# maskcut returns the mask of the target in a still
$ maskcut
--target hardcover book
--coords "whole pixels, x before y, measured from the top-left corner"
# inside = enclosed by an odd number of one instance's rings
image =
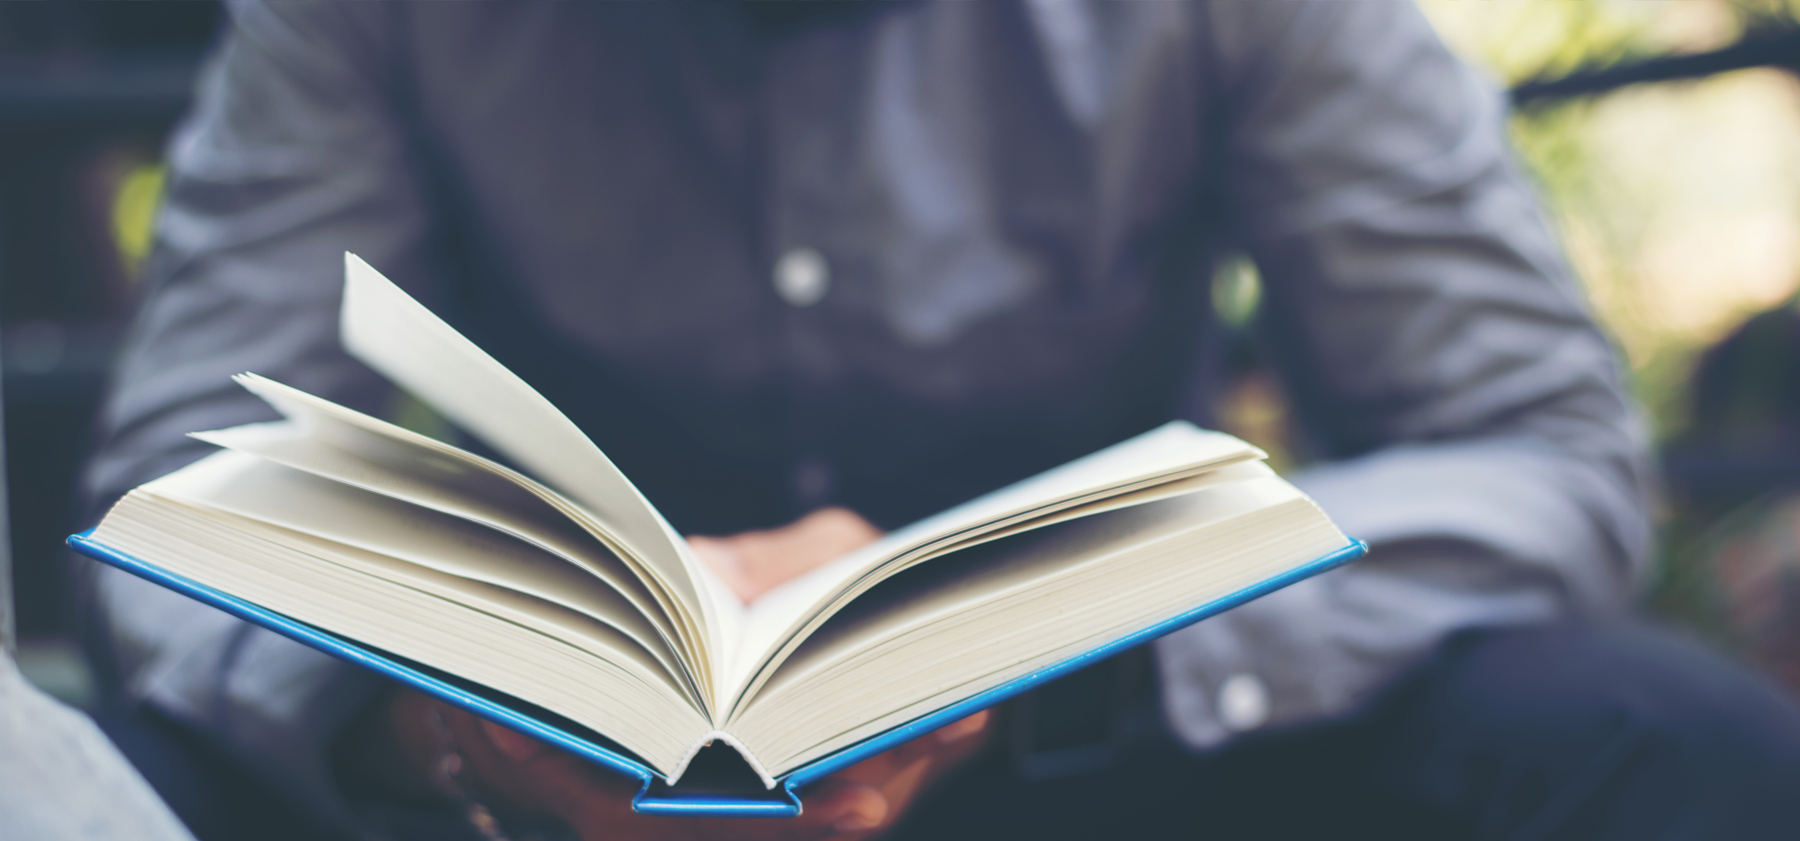
[[[126,494],[95,529],[69,539],[76,549],[641,780],[636,809],[654,814],[797,815],[805,784],[1064,673],[1359,556],[1365,547],[1343,535],[1311,500],[1264,465],[1261,451],[1228,435],[1174,422],[903,528],[743,605],[579,427],[525,383],[355,256],[347,255],[341,330],[345,349],[501,455],[506,465],[251,373],[236,378],[285,419],[193,434],[221,451]]]

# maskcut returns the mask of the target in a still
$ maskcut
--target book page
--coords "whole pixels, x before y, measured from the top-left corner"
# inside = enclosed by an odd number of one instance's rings
[[[233,378],[310,434],[334,445],[352,449],[362,448],[368,435],[419,451],[421,458],[436,458],[454,463],[446,469],[463,469],[499,478],[554,507],[558,514],[581,527],[615,551],[617,557],[647,586],[679,638],[685,661],[701,676],[711,698],[714,671],[708,666],[710,651],[700,615],[675,592],[673,587],[656,569],[625,550],[613,532],[589,512],[557,492],[505,466],[255,374],[243,374]]]
[[[730,727],[778,773],[953,702],[1019,678],[1310,564],[1351,544],[1308,499],[1278,478],[1267,477],[1203,489],[1188,495],[1104,513],[991,543],[912,569],[883,583],[818,630],[734,716]]]
[[[325,479],[243,453],[225,451],[142,487],[144,494],[221,511],[464,578],[504,587],[585,614],[622,632],[650,654],[676,679],[687,682],[686,671],[653,624],[622,595],[568,562],[528,544],[479,525]]]
[[[157,507],[158,516],[183,509],[194,518],[279,545],[323,563],[342,567],[357,574],[382,579],[431,596],[420,602],[433,605],[440,600],[520,625],[591,653],[611,663],[623,664],[661,676],[661,682],[693,703],[692,689],[669,670],[667,662],[614,626],[585,611],[540,599],[521,590],[352,546],[188,500],[145,494]],[[243,556],[246,563],[256,563],[251,555]],[[497,642],[487,648],[505,649]]]
[[[191,433],[191,437],[355,487],[477,523],[518,538],[567,559],[623,595],[675,645],[679,634],[657,595],[595,536],[578,526],[548,502],[500,476],[414,445],[322,418],[311,424],[288,421],[252,424],[207,432]],[[336,429],[320,429],[328,423]]]
[[[707,634],[706,647],[710,652],[722,652],[719,614],[730,594],[710,581],[683,540],[607,457],[574,424],[538,392],[354,255],[346,253],[346,281],[341,320],[342,341],[347,351],[603,520],[630,551],[667,580],[673,592],[695,613]]]
[[[779,676],[762,688],[771,695],[850,653],[870,648],[909,629],[956,618],[998,594],[1041,586],[1073,571],[1130,551],[1136,547],[1301,498],[1299,491],[1270,473],[1216,485],[1155,504],[1088,517],[1039,532],[960,551],[940,569],[931,564],[893,578],[851,604],[807,638],[796,653],[777,670]]]
[[[1083,457],[1051,469],[901,529],[863,551],[871,557],[887,557],[939,537],[954,535],[1003,519],[1072,500],[1114,494],[1129,486],[1154,484],[1236,463],[1266,458],[1266,454],[1246,442],[1225,433],[1201,429],[1186,421],[1174,421]]]
[[[684,688],[649,653],[605,622],[506,589],[442,574],[397,559],[385,564],[373,553],[303,535],[204,506],[155,495],[139,487],[116,505],[93,534],[104,544],[187,579],[379,650],[421,663],[549,709],[599,731],[666,774],[677,769],[692,742],[711,728]]]
[[[954,546],[968,545],[981,535],[1038,520],[1054,513],[1176,482],[1227,466],[1264,458],[1261,451],[1235,437],[1176,421],[900,529],[877,542],[771,590],[749,608],[725,683],[735,688],[729,697],[739,698],[773,659],[790,649],[795,639],[824,620],[834,608],[884,575]]]
[[[890,556],[904,562],[903,568],[952,552],[1008,536],[1102,513],[1191,494],[1196,491],[1221,484],[1275,476],[1274,471],[1261,461],[1242,461],[1167,481],[1135,483],[1116,493],[1084,495],[1070,504],[1046,506],[985,523],[979,528],[965,529],[947,536],[926,541],[905,541],[905,549]]]

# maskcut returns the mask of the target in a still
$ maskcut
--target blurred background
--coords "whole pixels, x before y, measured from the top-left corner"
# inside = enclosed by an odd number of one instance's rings
[[[60,540],[79,525],[75,480],[91,442],[91,422],[120,336],[130,316],[137,265],[148,250],[151,222],[162,185],[158,161],[167,131],[186,106],[200,58],[219,28],[220,8],[209,2],[0,3],[0,354],[8,512],[19,664],[28,677],[58,697],[80,706],[94,705],[96,686],[75,642],[75,605],[68,556]]]
[[[1514,93],[1512,129],[1522,165],[1533,174],[1599,317],[1617,342],[1654,430],[1667,473],[1663,552],[1644,606],[1800,687],[1800,81],[1800,0],[1419,0],[1450,46]],[[84,526],[73,493],[106,372],[129,315],[161,188],[160,149],[222,19],[216,2],[0,3],[0,361],[3,371],[7,506],[21,668],[41,687],[81,707],[100,701],[76,641],[75,600],[63,537]],[[1251,330],[1259,297],[1254,266],[1234,259],[1220,267],[1213,301],[1235,330],[1234,381],[1222,413],[1231,431],[1262,445],[1290,466],[1306,456],[1289,434],[1279,385],[1266,373]]]

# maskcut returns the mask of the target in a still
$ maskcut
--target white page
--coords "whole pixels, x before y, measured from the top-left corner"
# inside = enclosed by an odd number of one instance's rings
[[[286,421],[254,424],[191,434],[191,437],[372,492],[471,521],[510,534],[567,559],[617,591],[666,632],[673,644],[677,633],[645,583],[598,540],[544,500],[502,478],[392,440],[350,426],[338,431],[339,437],[358,434],[367,438],[347,450],[316,437],[310,425]]]
[[[562,515],[581,525],[618,550],[617,555],[639,573],[679,632],[688,663],[704,673],[708,699],[714,694],[709,651],[701,616],[673,590],[675,585],[664,580],[656,569],[624,549],[613,532],[582,507],[550,488],[505,466],[274,381],[252,374],[242,374],[233,379],[271,404],[285,416],[308,429],[310,433],[338,446],[355,447],[358,431],[387,438],[457,462],[470,469],[484,471],[500,477],[552,505]]]
[[[727,595],[715,582],[709,582],[685,542],[602,452],[571,421],[531,387],[356,256],[347,252],[345,293],[341,315],[342,341],[346,350],[536,476],[583,505],[608,524],[634,554],[669,578],[678,596],[699,612],[711,657],[718,656]]]
[[[1109,489],[1164,475],[1172,476],[1243,461],[1266,458],[1266,453],[1231,435],[1198,428],[1187,421],[1174,421],[897,530],[876,544],[856,554],[874,557],[896,555],[910,546],[940,535],[955,533],[1020,512],[1100,489]]]
[[[517,539],[459,519],[328,480],[243,453],[226,450],[142,487],[145,494],[221,511],[469,579],[505,587],[586,614],[623,632],[656,657],[673,676],[684,673],[658,631],[636,607],[614,590],[565,561]]]
[[[779,643],[742,682],[733,700],[738,707],[749,697],[762,695],[764,682],[789,666],[788,660],[797,651],[812,644],[812,635],[847,610],[860,611],[865,594],[914,566],[936,562],[941,557],[957,555],[944,561],[954,566],[965,552],[990,542],[1078,520],[1088,521],[1097,516],[1128,509],[1142,510],[1149,505],[1175,499],[1193,499],[1199,494],[1218,491],[1220,486],[1245,487],[1260,480],[1280,481],[1273,471],[1260,461],[1234,463],[1188,477],[1117,495],[1107,496],[1070,508],[1048,508],[1047,512],[1024,520],[1012,519],[1001,528],[968,531],[968,537],[955,541],[934,543],[926,551],[910,553],[901,561],[883,566],[878,572],[848,583],[823,607],[786,630]]]
[[[870,546],[833,561],[770,591],[752,605],[744,618],[741,634],[725,682],[735,698],[770,654],[819,611],[865,575],[897,557],[945,537],[978,531],[981,526],[1004,523],[1011,517],[1055,510],[1057,504],[1077,505],[1106,495],[1096,491],[1129,487],[1162,477],[1174,479],[1266,456],[1263,452],[1233,436],[1201,429],[1178,420],[900,529]]]
[[[1270,473],[1208,487],[1126,511],[1113,511],[996,548],[989,562],[928,573],[917,582],[865,602],[860,600],[807,640],[761,691],[774,697],[782,688],[854,652],[872,649],[881,641],[901,635],[905,631],[967,614],[973,606],[1000,598],[1007,593],[1043,586],[1075,570],[1086,568],[1147,545],[1304,497],[1296,488]]]
[[[693,702],[691,690],[670,669],[668,660],[643,647],[634,636],[595,616],[592,612],[545,600],[510,585],[495,584],[482,574],[464,575],[457,562],[428,566],[324,538],[204,504],[146,493],[158,507],[155,511],[185,510],[204,522],[265,540],[322,562],[411,588],[455,605],[497,617],[574,646],[615,664],[626,664],[659,677],[659,682]]]
[[[995,529],[970,532],[971,536],[954,542],[935,545],[918,560],[925,560],[1016,534],[1124,508],[1134,507],[1186,495],[1217,485],[1275,476],[1274,471],[1261,461],[1251,461],[1232,464],[1196,475],[1097,499],[1069,508],[1061,508]]]
[[[355,549],[338,546],[312,555],[310,538],[295,546],[269,538],[275,535],[303,536],[213,509],[150,494],[139,487],[118,504],[96,531],[96,539],[175,573],[301,621],[552,709],[607,734],[660,769],[672,768],[708,724],[673,678],[645,651],[605,623],[560,620],[539,628],[538,612],[567,610],[488,587],[484,606],[473,606],[418,578],[427,569],[403,563],[417,572],[405,584],[365,569]],[[532,616],[521,615],[508,605],[531,608]],[[483,589],[477,582],[455,590]]]
[[[1247,489],[1266,498],[1221,519],[1206,512],[1177,510],[1210,495],[1228,504],[1245,500],[1228,487],[1069,523],[1047,533],[1022,536],[1020,544],[999,544],[999,564],[977,573],[999,578],[958,588],[953,581],[926,591],[921,599],[889,602],[836,634],[826,629],[787,665],[796,669],[778,674],[730,727],[778,773],[948,703],[1012,680],[1313,561],[1349,542],[1312,503],[1290,487],[1275,489],[1276,479],[1263,479]],[[1004,568],[1015,548],[1062,569],[1037,571]],[[1114,530],[1114,547],[1067,545],[1093,529]],[[934,577],[930,567],[914,572]]]

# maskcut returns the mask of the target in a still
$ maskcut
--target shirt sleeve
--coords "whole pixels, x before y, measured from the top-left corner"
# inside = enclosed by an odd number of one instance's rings
[[[157,222],[157,242],[146,270],[146,297],[126,343],[101,420],[103,443],[86,475],[86,492],[99,505],[212,450],[185,433],[274,418],[274,412],[230,380],[231,375],[249,370],[377,415],[392,398],[391,386],[341,351],[336,333],[344,250],[355,251],[416,295],[423,295],[423,244],[428,220],[406,128],[390,105],[400,81],[383,42],[386,4],[243,4],[229,7],[230,28],[200,78],[195,103],[168,146],[168,193]],[[114,646],[115,670],[128,693],[191,725],[307,801],[316,814],[342,812],[323,751],[334,733],[374,689],[374,679],[325,655],[110,568],[101,568],[92,590]]]
[[[1647,442],[1640,419],[1622,387],[1615,353],[1593,322],[1525,178],[1512,163],[1505,139],[1505,103],[1492,85],[1448,53],[1411,3],[1209,4],[1214,88],[1224,106],[1229,194],[1240,237],[1265,282],[1259,328],[1309,440],[1329,461],[1293,477],[1348,533],[1372,544],[1369,557],[1168,637],[1157,645],[1165,710],[1176,733],[1193,748],[1217,745],[1243,729],[1301,723],[1347,712],[1457,629],[1622,612],[1650,551]]]

